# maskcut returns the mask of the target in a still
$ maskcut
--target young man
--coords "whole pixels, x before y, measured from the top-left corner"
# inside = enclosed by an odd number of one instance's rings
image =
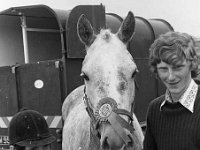
[[[14,149],[15,150],[51,150],[51,143],[52,143],[57,139],[52,135],[50,134],[49,129],[49,128],[46,121],[43,116],[39,112],[32,110],[23,110],[14,115],[14,116],[9,125],[8,131],[9,129],[9,135],[10,145],[13,145]]]
[[[193,79],[197,74],[197,55],[195,51],[195,43],[192,37],[187,34],[183,33],[174,32],[170,32],[160,36],[150,47],[150,55],[149,60],[151,69],[160,80],[162,81],[166,88],[166,93],[152,101],[149,106],[147,116],[147,127],[145,135],[144,144],[144,150],[200,150],[200,90],[198,86]]]

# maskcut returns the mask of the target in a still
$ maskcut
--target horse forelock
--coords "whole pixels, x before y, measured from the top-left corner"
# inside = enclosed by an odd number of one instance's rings
[[[110,30],[111,29],[107,29],[105,30],[103,29],[101,30],[99,35],[101,39],[105,40],[105,42],[109,42],[111,40],[112,36],[111,37],[112,34]]]
[[[89,46],[91,47],[87,47],[86,50],[87,52],[90,51],[101,49],[102,49],[102,47],[110,46],[114,47],[112,46],[116,45],[120,46],[119,45],[123,46],[124,45],[117,36],[117,35],[112,33],[110,30],[111,29],[101,29],[99,34],[95,36],[97,37],[95,38],[94,42]],[[126,48],[125,46],[124,48]]]

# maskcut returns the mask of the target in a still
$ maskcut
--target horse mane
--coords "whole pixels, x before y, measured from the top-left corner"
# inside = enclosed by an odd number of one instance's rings
[[[65,100],[63,104],[65,107],[62,107],[62,115],[64,122],[65,120],[69,114],[70,111],[77,105],[81,103],[81,101],[77,100],[81,97],[83,97],[83,91],[82,93],[84,86],[80,86],[80,87],[74,90],[74,91],[72,92],[76,94],[69,94],[69,95],[66,100]]]

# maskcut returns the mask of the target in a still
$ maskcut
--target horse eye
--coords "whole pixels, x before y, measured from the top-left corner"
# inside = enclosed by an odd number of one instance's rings
[[[89,81],[89,77],[84,73],[83,72],[79,75],[82,77],[87,81]]]
[[[132,76],[133,79],[139,71],[137,68],[133,73]]]

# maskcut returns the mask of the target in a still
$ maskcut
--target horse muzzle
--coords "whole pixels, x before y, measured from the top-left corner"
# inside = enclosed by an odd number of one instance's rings
[[[109,97],[104,98],[100,100],[95,110],[95,112],[93,112],[93,110],[90,106],[89,101],[84,89],[84,95],[83,100],[86,106],[86,109],[91,119],[91,129],[94,133],[93,134],[97,136],[100,140],[100,145],[101,149],[106,150],[126,150],[130,149],[127,147],[131,147],[133,149],[135,143],[139,143],[137,137],[134,136],[134,132],[135,130],[133,126],[133,122],[132,111],[130,112],[124,109],[118,109],[117,104],[115,100]],[[121,117],[121,115],[124,115],[128,117],[128,121]]]
[[[129,131],[122,129],[118,129],[122,131],[120,132],[124,132],[124,137],[123,137],[116,132],[116,131],[111,125],[106,123],[107,124],[102,124],[101,138],[100,142],[101,148],[103,150],[127,150],[128,147],[133,148],[134,144],[134,143],[131,133]],[[124,139],[125,138],[127,139]]]
[[[124,146],[133,147],[133,140],[132,136],[134,131],[134,128],[132,124],[133,118],[132,119],[132,114],[126,110],[117,108],[117,104],[115,100],[111,98],[107,97],[102,99],[101,99],[98,104],[96,110],[95,108],[95,113],[92,113],[91,108],[89,112],[89,114],[93,121],[94,128],[98,134],[100,138],[100,143],[103,150],[121,150]],[[120,115],[124,115],[129,117],[128,121],[127,121],[120,116]]]

